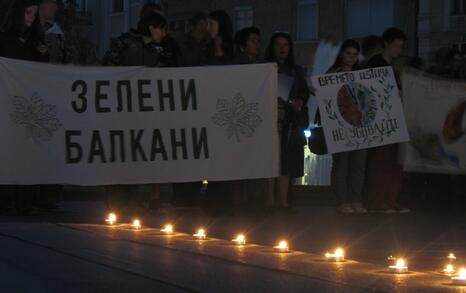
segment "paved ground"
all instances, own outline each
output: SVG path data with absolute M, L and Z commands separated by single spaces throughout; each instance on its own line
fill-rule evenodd
M 457 262 L 466 265 L 466 217 L 462 214 L 417 212 L 405 215 L 338 215 L 332 208 L 316 207 L 302 207 L 297 215 L 241 215 L 233 217 L 207 217 L 197 210 L 169 210 L 144 216 L 143 223 L 150 228 L 136 233 L 123 226 L 113 229 L 101 224 L 104 205 L 99 202 L 75 202 L 65 201 L 60 211 L 31 218 L 2 218 L 0 225 L 0 278 L 3 292 L 101 292 L 107 290 L 115 292 L 166 292 L 189 291 L 212 292 L 355 292 L 364 291 L 387 292 L 466 292 L 466 287 L 448 286 L 449 278 L 438 273 L 446 262 L 446 255 L 452 250 L 458 257 Z M 203 245 L 191 240 L 189 234 L 202 224 L 212 238 L 229 240 L 238 231 L 246 232 L 250 241 L 256 245 L 240 250 L 221 240 L 206 241 Z M 385 273 L 386 257 L 391 254 L 406 256 L 413 274 L 398 276 Z M 351 261 L 341 265 L 322 263 L 321 254 L 337 245 L 344 246 Z M 286 238 L 295 252 L 284 256 L 274 254 L 269 247 L 282 238 Z M 177 231 L 189 233 L 170 238 L 159 236 L 158 227 L 167 222 L 175 223 Z

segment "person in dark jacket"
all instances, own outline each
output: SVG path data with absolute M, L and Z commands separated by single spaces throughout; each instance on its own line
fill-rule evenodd
M 48 49 L 44 43 L 44 36 L 42 33 L 38 19 L 38 2 L 31 0 L 20 0 L 13 3 L 11 9 L 6 17 L 7 19 L 0 32 L 0 56 L 8 58 L 32 61 L 48 61 Z
M 369 35 L 365 37 L 364 37 L 361 42 L 361 51 L 363 58 L 362 62 L 360 62 L 359 67 L 360 68 L 364 68 L 367 66 L 367 62 L 374 56 L 381 53 L 382 51 L 382 39 L 380 36 L 374 35 Z
M 211 12 L 208 16 L 208 29 L 210 37 L 210 41 L 207 47 L 205 65 L 227 65 L 233 63 L 234 53 L 233 28 L 232 22 L 230 16 L 223 10 L 218 10 Z
M 65 35 L 59 24 L 55 20 L 56 15 L 58 10 L 57 0 L 42 0 L 39 7 L 40 24 L 42 28 L 43 32 L 45 36 L 45 42 L 48 48 L 49 58 L 49 63 L 62 64 L 69 63 L 71 59 L 68 57 L 69 53 L 65 45 Z
M 369 149 L 367 159 L 367 194 L 368 198 L 367 206 L 369 210 L 385 212 L 389 213 L 394 212 L 400 212 L 402 213 L 409 212 L 409 209 L 401 207 L 398 200 L 401 189 L 403 173 L 402 168 L 398 163 L 398 144 L 392 144 Z M 396 28 L 389 28 L 383 34 L 383 52 L 371 58 L 366 66 L 370 68 L 390 66 L 392 67 L 400 57 L 407 39 L 405 33 Z M 394 67 L 395 76 L 398 88 L 401 90 L 401 82 L 399 74 Z
M 266 204 L 266 208 L 271 208 L 275 205 L 279 210 L 292 211 L 289 205 L 288 196 L 291 179 L 302 177 L 304 174 L 304 146 L 306 142 L 304 131 L 308 126 L 309 122 L 307 106 L 310 91 L 305 78 L 305 74 L 302 68 L 294 63 L 293 41 L 288 33 L 281 32 L 277 32 L 272 35 L 266 53 L 266 62 L 277 62 L 279 78 L 291 79 L 291 89 L 288 96 L 278 98 L 278 124 L 281 152 L 281 176 L 275 179 L 270 181 L 268 197 Z
M 207 15 L 201 12 L 196 12 L 189 22 L 191 29 L 189 32 L 176 35 L 175 38 L 180 50 L 180 66 L 185 67 L 202 66 L 205 59 L 206 49 L 206 45 L 208 40 L 207 21 Z M 177 205 L 186 206 L 192 206 L 199 202 L 201 197 L 202 182 L 183 182 L 181 183 L 176 183 L 172 184 L 173 190 L 174 200 Z
M 205 59 L 206 53 L 206 48 L 209 35 L 207 28 L 207 15 L 201 12 L 198 12 L 191 18 L 189 22 L 191 29 L 188 33 L 184 33 L 176 35 L 175 38 L 177 42 L 180 49 L 181 54 L 180 63 L 179 65 L 183 67 L 202 66 Z
M 123 35 L 114 42 L 110 50 L 105 54 L 104 61 L 104 65 L 121 66 L 169 67 L 173 65 L 170 56 L 166 55 L 162 44 L 166 36 L 167 20 L 163 16 L 156 12 L 148 12 L 142 17 L 138 23 L 137 29 L 129 32 Z M 126 215 L 135 216 L 141 216 L 146 208 L 143 203 L 146 200 L 139 196 L 137 190 L 139 185 L 112 185 L 107 188 L 109 193 L 107 197 L 108 208 L 113 211 L 119 211 L 126 210 Z M 148 187 L 151 189 L 151 196 L 149 200 L 149 209 L 157 208 L 160 201 L 160 184 L 152 184 Z
M 259 63 L 263 60 L 260 55 L 261 39 L 261 35 L 260 30 L 256 27 L 246 27 L 237 32 L 235 36 L 236 51 L 235 54 L 235 64 L 252 64 Z
M 218 10 L 211 12 L 208 16 L 208 31 L 211 38 L 207 46 L 206 53 L 203 63 L 205 65 L 228 65 L 233 63 L 234 54 L 233 31 L 233 27 L 232 22 L 228 14 L 222 10 Z M 234 181 L 219 181 L 215 182 L 209 182 L 205 198 L 204 207 L 208 213 L 222 214 L 234 211 L 234 208 L 231 204 L 233 193 Z
M 37 17 L 38 9 L 38 2 L 30 0 L 23 0 L 13 3 L 10 10 L 5 24 L 0 32 L 0 57 L 4 57 L 29 61 L 47 61 L 47 48 L 43 43 L 43 37 Z M 19 215 L 27 215 L 31 213 L 32 209 L 33 199 L 39 190 L 37 186 L 0 186 L 0 192 L 3 196 L 0 199 L 2 201 L 1 208 L 5 210 L 11 209 Z
M 161 15 L 155 12 L 151 12 L 142 17 L 138 24 L 137 29 L 133 29 L 117 38 L 112 41 L 110 49 L 105 53 L 102 64 L 108 66 L 138 66 L 161 67 L 169 67 L 176 66 L 176 57 L 166 51 L 162 44 L 166 36 L 167 20 Z
M 331 176 L 331 183 L 339 202 L 338 211 L 342 213 L 367 213 L 367 211 L 363 206 L 362 202 L 366 171 L 366 164 L 367 150 L 355 150 L 353 151 L 338 153 L 332 155 L 333 160 Z M 360 46 L 357 41 L 350 39 L 344 42 L 341 47 L 335 62 L 328 71 L 328 73 L 345 72 L 359 69 L 358 62 L 358 58 L 360 51 Z M 361 114 L 356 101 L 351 100 L 346 93 L 346 87 L 343 87 L 339 92 L 338 104 L 340 112 L 347 122 L 356 127 L 361 127 Z
M 259 29 L 255 27 L 247 27 L 242 29 L 235 34 L 235 53 L 234 64 L 255 64 L 261 62 L 262 60 L 260 56 L 260 36 L 261 34 Z M 264 197 L 263 192 L 267 184 L 267 180 L 261 179 L 250 179 L 248 180 L 237 180 L 232 182 L 232 189 L 233 211 L 235 212 L 239 210 L 240 206 L 246 205 L 250 208 Z

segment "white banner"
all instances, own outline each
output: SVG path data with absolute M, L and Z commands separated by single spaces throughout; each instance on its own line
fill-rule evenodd
M 277 71 L 275 64 L 185 68 L 166 68 L 162 69 L 137 67 L 97 68 L 72 67 L 26 62 L 0 58 L 0 95 L 1 101 L 0 130 L 2 134 L 0 149 L 0 184 L 64 184 L 87 185 L 161 183 L 207 180 L 228 180 L 275 177 L 279 175 L 279 149 L 277 125 Z
M 336 153 L 385 145 L 408 141 L 409 139 L 399 94 L 392 67 L 382 67 L 357 71 L 335 73 L 311 77 L 316 91 L 318 102 L 327 146 L 329 153 Z
M 420 72 L 412 71 L 403 75 L 403 93 L 408 125 L 412 139 L 406 150 L 404 161 L 405 171 L 454 174 L 466 174 L 466 82 L 462 82 L 446 80 L 440 80 L 433 77 L 422 76 Z

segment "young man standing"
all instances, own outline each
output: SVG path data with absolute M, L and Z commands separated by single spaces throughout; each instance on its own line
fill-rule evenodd
M 368 199 L 367 206 L 369 210 L 390 213 L 405 213 L 411 210 L 401 207 L 399 203 L 399 197 L 401 190 L 403 173 L 402 166 L 398 164 L 398 144 L 392 144 L 369 149 L 367 160 L 367 185 Z M 407 38 L 404 32 L 396 28 L 389 28 L 382 35 L 383 49 L 382 53 L 376 55 L 371 58 L 367 64 L 368 68 L 391 66 L 394 70 L 398 88 L 401 90 L 401 84 L 400 77 L 394 66 L 397 60 L 401 57 Z

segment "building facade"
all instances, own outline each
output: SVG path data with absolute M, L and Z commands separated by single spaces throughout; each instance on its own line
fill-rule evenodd
M 208 12 L 217 9 L 224 9 L 231 15 L 236 30 L 253 25 L 261 28 L 263 47 L 265 48 L 272 33 L 276 31 L 289 32 L 295 41 L 296 61 L 307 69 L 312 69 L 314 53 L 320 42 L 326 41 L 337 44 L 347 38 L 359 39 L 370 34 L 380 35 L 386 28 L 393 26 L 399 27 L 408 34 L 408 42 L 407 55 L 420 57 L 432 62 L 433 52 L 441 47 L 456 46 L 466 52 L 466 0 L 273 0 L 163 0 L 101 0 L 97 1 L 77 0 L 79 6 L 91 16 L 89 35 L 98 46 L 98 51 L 100 56 L 108 49 L 110 39 L 135 26 L 139 18 L 139 12 L 144 3 L 151 2 L 162 4 L 173 31 L 188 31 L 190 17 L 197 11 Z
M 236 31 L 246 26 L 255 25 L 261 29 L 263 38 L 263 48 L 267 45 L 269 36 L 276 31 L 285 31 L 291 34 L 296 43 L 295 51 L 297 62 L 308 68 L 312 67 L 314 53 L 319 43 L 325 41 L 337 44 L 346 38 L 361 38 L 370 34 L 381 34 L 387 27 L 396 26 L 406 31 L 410 39 L 409 50 L 409 55 L 415 55 L 417 48 L 416 24 L 417 6 L 418 1 L 408 0 L 277 0 L 273 1 L 265 0 L 211 0 L 207 1 L 189 0 L 167 0 L 167 15 L 170 20 L 178 24 L 176 28 L 185 29 L 188 17 L 195 11 L 210 11 L 216 9 L 225 9 L 232 18 Z
M 149 2 L 158 3 L 161 1 L 153 0 L 80 0 L 75 0 L 77 8 L 79 13 L 87 17 L 89 22 L 88 35 L 92 42 L 97 45 L 97 51 L 99 56 L 101 57 L 109 47 L 110 39 L 118 36 L 124 32 L 128 31 L 130 28 L 135 27 L 139 19 L 141 9 L 144 4 Z
M 419 38 L 419 56 L 424 59 L 433 60 L 435 51 L 441 48 L 448 47 L 456 47 L 465 57 L 466 53 L 466 0 L 424 0 L 419 2 L 418 32 Z

